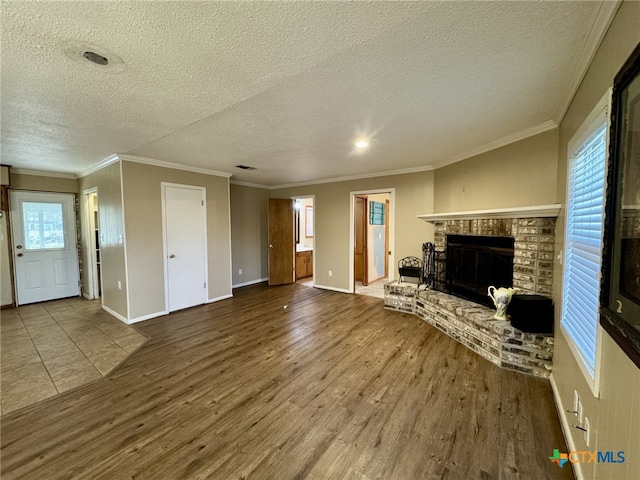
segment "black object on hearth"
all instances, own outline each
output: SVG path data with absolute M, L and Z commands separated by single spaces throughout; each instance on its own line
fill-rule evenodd
M 403 279 L 407 277 L 416 279 L 417 286 L 419 287 L 423 280 L 424 273 L 423 272 L 423 264 L 421 260 L 416 257 L 411 256 L 409 257 L 405 257 L 398 262 L 399 277 L 399 281 L 403 283 Z
M 512 326 L 523 332 L 530 333 L 540 333 L 548 334 L 553 333 L 554 321 L 554 311 L 552 299 L 541 295 L 513 295 L 507 310 Z

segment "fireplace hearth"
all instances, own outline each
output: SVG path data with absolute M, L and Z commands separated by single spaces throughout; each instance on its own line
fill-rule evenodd
M 494 308 L 477 304 L 489 299 L 486 289 L 489 285 L 516 287 L 524 294 L 550 297 L 553 290 L 553 267 L 555 240 L 555 222 L 560 204 L 490 210 L 418 215 L 421 219 L 434 225 L 434 241 L 423 245 L 425 290 L 391 281 L 385 285 L 385 308 L 414 314 L 490 361 L 503 368 L 548 378 L 551 370 L 554 338 L 552 333 L 531 333 L 521 331 L 509 322 L 493 318 Z M 478 297 L 472 300 L 460 298 L 460 293 L 450 294 L 452 285 L 474 291 Z M 543 324 L 539 319 L 533 318 L 534 329 Z M 466 243 L 470 240 L 477 244 L 470 247 Z M 448 268 L 448 257 L 454 257 Z M 460 279 L 452 281 L 456 273 Z M 447 275 L 447 269 L 456 271 Z

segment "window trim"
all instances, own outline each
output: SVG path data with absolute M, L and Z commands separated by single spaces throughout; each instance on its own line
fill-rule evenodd
M 565 199 L 565 217 L 564 250 L 566 251 L 569 242 L 568 213 L 571 172 L 572 163 L 577 153 L 588 138 L 604 125 L 606 125 L 605 137 L 605 161 L 603 173 L 606 191 L 608 156 L 609 148 L 610 114 L 612 89 L 610 88 L 599 101 L 570 140 L 567 147 L 567 165 Z M 599 309 L 594 312 L 596 316 L 596 327 L 593 377 L 591 374 L 590 369 L 572 336 L 567 330 L 563 321 L 565 309 L 565 292 L 566 284 L 565 280 L 567 264 L 563 261 L 561 303 L 560 328 L 575 359 L 586 381 L 595 397 L 599 397 L 600 391 L 600 376 L 603 330 L 599 320 Z M 604 235 L 604 196 L 603 198 L 603 215 L 600 235 Z M 603 258 L 601 249 L 600 254 L 600 267 L 598 271 L 600 275 Z M 598 279 L 598 288 L 600 291 L 600 283 Z

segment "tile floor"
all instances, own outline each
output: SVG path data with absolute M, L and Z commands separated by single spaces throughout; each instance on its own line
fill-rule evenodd
M 355 294 L 371 296 L 379 298 L 384 298 L 384 284 L 388 281 L 386 277 L 373 282 L 366 286 L 362 286 L 362 282 L 356 282 Z
M 313 276 L 310 276 L 297 281 L 297 284 L 309 287 L 313 287 L 314 285 Z
M 146 341 L 146 337 L 132 327 L 125 324 L 101 309 L 99 301 L 90 301 L 80 298 L 72 298 L 1 310 L 0 315 L 0 414 L 2 415 L 105 376 Z
M 377 297 L 378 298 L 384 298 L 384 284 L 388 281 L 386 278 L 382 278 L 364 287 L 361 282 L 356 282 L 355 287 L 355 293 L 357 294 Z M 309 277 L 296 281 L 297 284 L 310 287 L 314 287 L 313 277 Z

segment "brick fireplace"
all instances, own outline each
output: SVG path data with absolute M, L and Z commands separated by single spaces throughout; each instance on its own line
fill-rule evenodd
M 493 319 L 494 309 L 441 292 L 417 289 L 411 285 L 392 282 L 385 285 L 385 308 L 413 314 L 430 324 L 488 360 L 502 368 L 536 376 L 549 377 L 551 370 L 554 340 L 553 335 L 525 333 L 518 330 L 508 322 Z M 447 235 L 462 235 L 510 237 L 514 239 L 513 276 L 513 285 L 526 293 L 550 296 L 553 288 L 553 268 L 555 236 L 555 222 L 560 205 L 539 206 L 511 209 L 420 215 L 419 218 L 434 224 L 434 243 L 437 250 L 446 250 Z
M 434 222 L 434 244 L 437 250 L 446 250 L 447 244 L 447 235 L 467 235 L 513 237 L 515 241 L 514 248 L 513 282 L 512 286 L 520 289 L 525 293 L 537 294 L 551 296 L 553 289 L 553 264 L 555 237 L 555 218 L 533 217 L 535 218 L 501 218 L 462 220 L 446 220 Z

